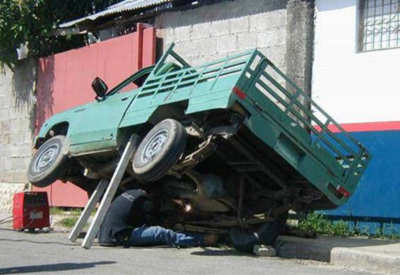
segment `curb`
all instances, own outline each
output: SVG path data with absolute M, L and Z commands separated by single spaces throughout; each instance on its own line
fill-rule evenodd
M 339 266 L 347 267 L 351 269 L 383 274 L 400 274 L 400 243 L 396 242 L 351 238 L 325 237 L 320 237 L 316 239 L 307 239 L 285 236 L 280 236 L 277 241 L 276 246 L 278 256 L 285 258 L 292 258 L 312 260 L 327 262 Z

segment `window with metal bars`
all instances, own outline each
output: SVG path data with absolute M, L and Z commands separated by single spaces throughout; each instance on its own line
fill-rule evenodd
M 360 0 L 360 18 L 359 43 L 358 50 L 362 52 L 387 49 L 396 48 L 400 48 L 400 0 Z

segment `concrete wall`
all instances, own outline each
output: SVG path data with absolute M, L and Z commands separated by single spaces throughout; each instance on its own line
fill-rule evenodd
M 164 38 L 164 50 L 173 42 L 177 44 L 175 50 L 193 65 L 197 65 L 248 49 L 258 48 L 281 69 L 286 70 L 286 64 L 285 60 L 286 54 L 287 20 L 287 0 L 254 0 L 250 1 L 242 0 L 237 0 L 218 3 L 184 11 L 164 12 L 156 18 L 156 26 L 159 30 L 158 35 Z
M 176 45 L 176 51 L 193 65 L 197 65 L 222 58 L 241 51 L 257 48 L 308 93 L 311 93 L 311 81 L 313 46 L 313 35 L 314 7 L 306 0 L 233 0 L 182 11 L 165 12 L 157 17 L 155 24 L 158 29 L 158 37 L 163 38 L 163 49 L 167 49 L 173 41 Z
M 287 34 L 288 32 L 286 43 L 287 50 L 286 57 L 286 63 L 287 69 L 286 74 L 308 94 L 311 94 L 312 71 L 314 39 L 314 4 L 309 1 L 295 0 L 289 0 L 287 8 Z
M 32 152 L 33 126 L 34 110 L 34 96 L 36 77 L 36 62 L 33 60 L 23 60 L 16 69 L 14 73 L 7 68 L 4 73 L 0 73 L 0 210 L 11 210 L 12 204 L 12 195 L 16 192 L 18 192 L 28 188 L 28 182 L 26 176 L 26 168 L 29 163 Z

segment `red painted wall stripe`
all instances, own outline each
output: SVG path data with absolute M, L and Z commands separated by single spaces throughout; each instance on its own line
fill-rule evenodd
M 400 121 L 394 121 L 390 122 L 375 122 L 359 123 L 355 123 L 341 124 L 342 127 L 348 132 L 368 132 L 389 131 L 399 131 L 400 129 Z M 336 133 L 341 132 L 333 125 L 329 125 L 328 129 L 333 132 Z M 315 128 L 320 129 L 320 127 L 316 126 L 315 127 Z

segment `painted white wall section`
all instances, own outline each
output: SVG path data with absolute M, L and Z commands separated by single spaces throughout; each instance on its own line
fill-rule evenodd
M 315 50 L 314 55 L 312 97 L 320 105 L 339 123 L 377 122 L 388 121 L 400 121 L 400 48 L 395 49 L 357 53 L 357 33 L 358 23 L 357 0 L 316 0 Z

